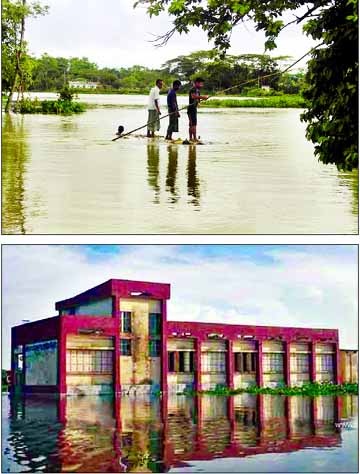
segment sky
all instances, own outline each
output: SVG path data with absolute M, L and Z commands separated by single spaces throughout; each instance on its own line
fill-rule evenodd
M 166 12 L 150 19 L 143 5 L 133 9 L 134 0 L 108 0 L 101 2 L 93 0 L 42 0 L 42 4 L 49 5 L 49 14 L 27 21 L 26 36 L 31 54 L 39 56 L 45 52 L 52 56 L 73 57 L 87 57 L 102 67 L 127 67 L 137 64 L 157 68 L 167 60 L 202 49 L 211 49 L 213 45 L 208 43 L 206 34 L 200 28 L 193 28 L 188 35 L 175 35 L 165 47 L 156 49 L 150 41 L 156 35 L 163 34 L 171 28 L 171 19 Z M 289 55 L 297 59 L 309 50 L 315 43 L 303 34 L 301 25 L 291 25 L 282 32 L 278 42 L 278 48 L 270 53 L 275 56 L 282 55 Z M 233 30 L 230 54 L 264 53 L 264 34 L 256 31 L 252 24 L 246 23 L 238 26 Z M 294 19 L 293 14 L 285 16 L 287 20 Z
M 4 245 L 2 253 L 2 329 L 3 367 L 8 367 L 10 358 L 10 327 L 23 323 L 22 319 L 36 320 L 56 315 L 55 302 L 72 296 L 112 278 L 162 282 L 171 284 L 171 297 L 168 307 L 168 320 L 175 320 L 323 328 L 339 328 L 340 348 L 357 349 L 358 319 L 357 287 L 358 283 L 357 249 L 355 245 L 292 246 L 232 245 L 135 245 L 131 246 L 81 245 Z

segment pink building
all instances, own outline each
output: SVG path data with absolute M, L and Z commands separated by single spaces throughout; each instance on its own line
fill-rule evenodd
M 146 392 L 159 389 L 165 392 L 178 392 L 186 388 L 209 389 L 221 385 L 236 388 L 257 384 L 263 386 L 298 385 L 308 381 L 322 381 L 341 382 L 338 329 L 322 329 L 167 321 L 167 301 L 170 297 L 170 284 L 111 279 L 76 296 L 56 303 L 59 315 L 12 328 L 12 355 L 11 365 L 14 390 L 32 392 L 57 392 L 61 394 L 88 394 Z

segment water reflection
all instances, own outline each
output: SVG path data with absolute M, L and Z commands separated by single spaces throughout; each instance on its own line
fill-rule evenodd
M 3 233 L 8 233 L 15 228 L 17 233 L 25 234 L 24 196 L 25 192 L 24 179 L 26 164 L 29 157 L 29 149 L 24 128 L 24 117 L 22 116 L 16 124 L 11 114 L 6 114 L 3 118 L 3 124 L 2 133 L 3 135 L 2 148 L 2 225 Z
M 182 176 L 178 174 L 182 172 L 181 160 L 179 160 L 179 145 L 169 144 L 166 149 L 167 155 L 167 159 L 166 174 L 164 186 L 168 200 L 171 204 L 175 204 L 182 198 L 181 191 L 181 182 Z M 160 204 L 161 188 L 161 180 L 160 176 L 161 170 L 160 147 L 158 142 L 154 141 L 147 144 L 147 170 L 148 174 L 147 179 L 149 186 L 154 192 L 153 204 Z M 197 154 L 195 145 L 186 146 L 187 150 L 186 179 L 187 189 L 186 193 L 189 198 L 188 203 L 196 207 L 200 207 L 200 181 L 197 174 L 196 162 Z M 185 155 L 181 154 L 182 159 Z
M 288 453 L 306 448 L 320 449 L 341 447 L 343 442 L 341 421 L 350 420 L 354 423 L 357 415 L 357 396 L 315 398 L 241 394 L 234 397 L 195 397 L 173 396 L 168 399 L 123 397 L 114 401 L 111 397 L 70 397 L 59 400 L 49 396 L 31 396 L 3 401 L 8 404 L 8 418 L 3 420 L 3 444 L 5 448 L 3 459 L 3 470 L 69 472 L 166 472 L 171 469 L 189 466 L 191 462 L 221 458 L 239 458 L 266 453 Z M 341 461 L 341 451 L 338 457 Z

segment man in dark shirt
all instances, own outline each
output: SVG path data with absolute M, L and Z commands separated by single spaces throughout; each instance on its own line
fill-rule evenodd
M 177 97 L 176 92 L 181 88 L 181 83 L 178 79 L 173 82 L 173 88 L 169 90 L 167 97 L 167 101 L 169 117 L 169 125 L 167 131 L 166 140 L 172 140 L 172 132 L 178 132 L 178 120 L 180 116 L 177 101 Z
M 189 137 L 190 141 L 197 141 L 197 135 L 196 131 L 197 123 L 197 108 L 200 100 L 207 100 L 209 95 L 200 96 L 200 90 L 204 84 L 204 80 L 199 77 L 195 79 L 193 87 L 189 90 L 189 105 L 187 109 L 189 120 Z

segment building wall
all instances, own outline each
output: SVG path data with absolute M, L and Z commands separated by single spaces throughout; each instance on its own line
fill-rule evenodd
M 120 336 L 132 340 L 132 351 L 131 356 L 120 355 L 120 376 L 122 385 L 153 384 L 160 384 L 160 357 L 150 357 L 149 350 L 149 313 L 161 313 L 161 302 L 156 300 L 137 298 L 121 298 L 120 303 L 120 312 L 131 312 L 131 333 Z
M 326 343 L 316 343 L 316 381 L 321 382 L 326 381 L 335 382 L 335 371 L 336 373 L 335 367 L 336 363 L 335 356 L 336 356 L 335 351 L 335 345 Z M 326 356 L 332 360 L 332 369 L 326 370 L 321 363 L 321 359 Z
M 66 340 L 66 349 L 67 353 L 66 368 L 66 377 L 67 393 L 71 395 L 88 394 L 101 394 L 112 393 L 113 389 L 113 370 L 111 366 L 110 373 L 98 373 L 94 370 L 90 370 L 89 362 L 83 362 L 83 371 L 74 373 L 70 371 L 70 361 L 71 355 L 76 351 L 77 356 L 84 357 L 84 354 L 94 354 L 98 351 L 102 351 L 111 352 L 112 361 L 114 357 L 114 342 L 113 338 L 100 336 L 68 334 Z
M 51 340 L 30 344 L 25 344 L 25 384 L 34 386 L 53 385 L 57 385 L 58 350 L 57 340 Z
M 354 350 L 340 350 L 340 368 L 341 378 L 343 382 L 358 383 L 358 352 Z
M 256 385 L 257 379 L 257 370 L 253 373 L 241 373 L 236 371 L 235 362 L 234 364 L 234 388 L 243 388 L 248 387 L 252 385 Z M 237 340 L 233 342 L 232 348 L 233 353 L 232 357 L 235 357 L 234 354 L 239 353 L 253 353 L 257 355 L 258 351 L 257 347 L 257 343 L 258 342 L 254 341 Z
M 292 342 L 290 345 L 290 385 L 294 386 L 301 385 L 310 381 L 311 379 L 311 348 L 309 343 L 300 343 Z M 308 365 L 307 371 L 303 370 L 296 361 L 300 358 L 306 358 Z

